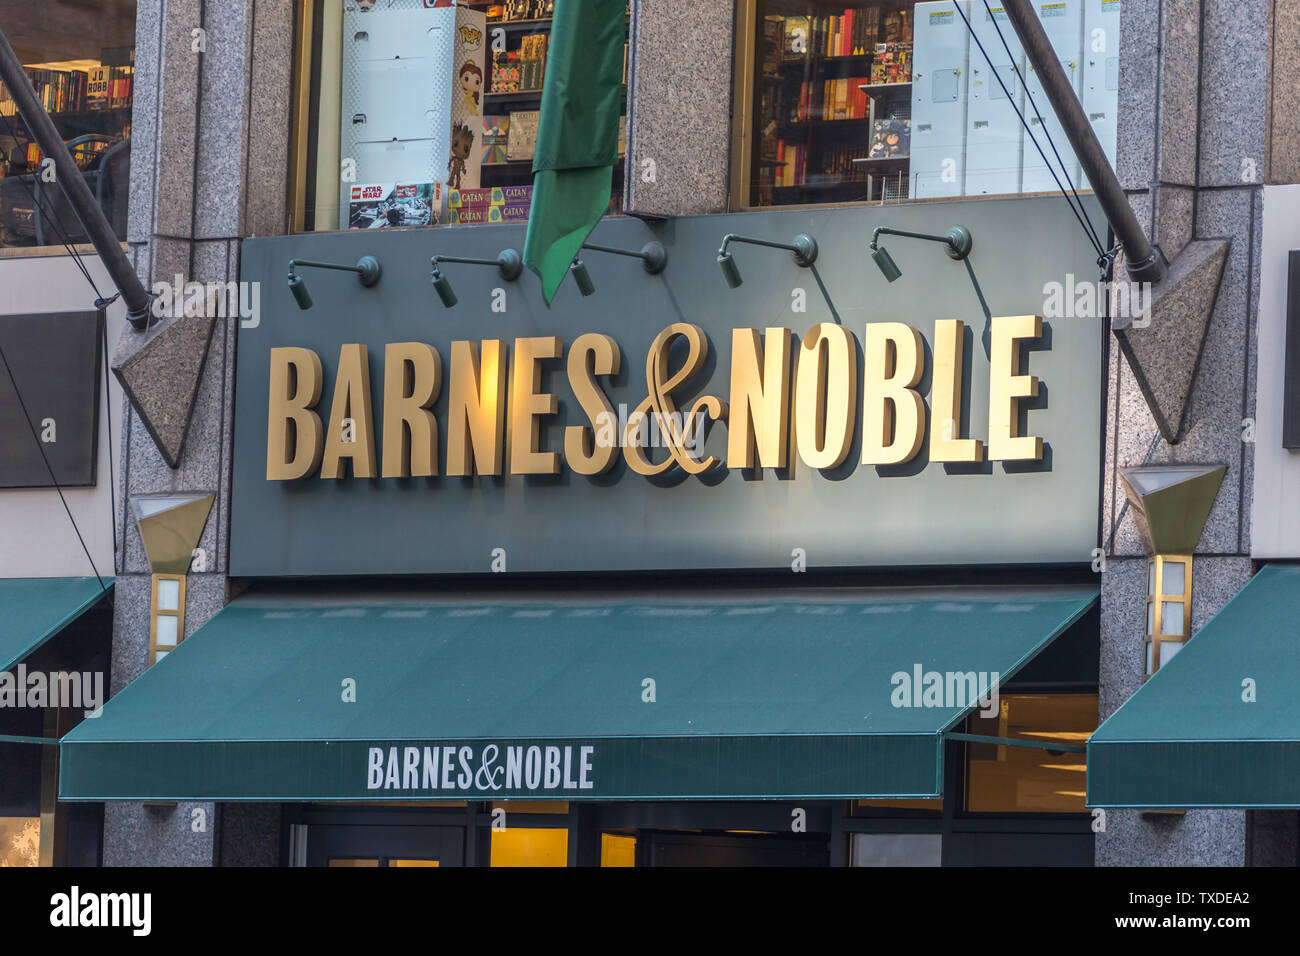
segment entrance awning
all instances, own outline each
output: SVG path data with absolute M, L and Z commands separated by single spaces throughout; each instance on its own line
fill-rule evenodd
M 1300 567 L 1269 565 L 1263 569 L 1093 734 L 1087 745 L 1087 805 L 1101 807 L 1300 807 L 1300 631 Z
M 106 579 L 104 587 L 95 577 L 76 578 L 0 579 L 0 671 L 6 670 L 29 656 L 99 601 L 112 587 L 112 579 Z
M 926 797 L 942 793 L 942 734 L 972 708 L 962 676 L 1005 681 L 1096 602 L 1096 588 L 989 588 L 707 593 L 686 597 L 652 594 L 465 603 L 422 597 L 248 597 L 236 601 L 108 703 L 101 718 L 83 722 L 61 741 L 60 798 L 67 800 L 366 800 L 548 798 L 568 799 Z M 951 698 L 929 707 L 920 691 L 904 697 L 900 677 L 957 674 Z

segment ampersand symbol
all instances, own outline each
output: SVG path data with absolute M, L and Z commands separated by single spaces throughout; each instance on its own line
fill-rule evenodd
M 479 790 L 500 790 L 502 785 L 496 782 L 498 776 L 504 773 L 504 768 L 491 766 L 496 762 L 500 749 L 494 744 L 489 744 L 483 750 L 481 758 L 481 766 L 475 776 L 475 787 Z
M 623 438 L 624 454 L 629 467 L 639 475 L 658 476 L 677 464 L 690 474 L 699 475 L 721 464 L 717 455 L 698 460 L 685 446 L 687 436 L 702 411 L 715 421 L 725 419 L 728 409 L 727 404 L 714 396 L 699 396 L 683 419 L 677 412 L 672 393 L 695 375 L 707 360 L 709 346 L 708 338 L 699 326 L 688 323 L 675 323 L 662 330 L 648 350 L 646 370 L 648 396 L 629 415 Z M 645 456 L 638 433 L 649 414 L 654 415 L 668 446 L 669 456 L 661 462 L 653 463 Z M 688 352 L 685 362 L 673 375 L 666 377 L 671 347 L 679 336 L 688 342 Z M 698 445 L 703 437 L 695 433 L 692 443 Z

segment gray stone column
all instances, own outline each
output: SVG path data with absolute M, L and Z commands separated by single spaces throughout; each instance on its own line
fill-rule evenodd
M 286 227 L 294 0 L 141 0 L 138 7 L 131 202 L 128 236 L 133 263 L 146 284 L 181 281 L 224 283 L 238 279 L 239 242 L 245 235 L 280 233 Z M 126 329 L 112 363 L 129 390 L 122 464 L 125 497 L 158 492 L 214 492 L 217 498 L 199 545 L 206 555 L 206 570 L 192 569 L 187 580 L 185 633 L 187 637 L 219 611 L 231 596 L 227 576 L 235 317 L 163 317 L 144 332 Z M 152 807 L 117 803 L 106 806 L 104 852 L 106 865 L 212 865 L 218 856 L 219 808 L 211 804 Z M 150 568 L 125 501 L 120 526 L 124 545 L 118 559 L 111 687 L 115 693 L 146 669 L 149 639 Z M 197 830 L 195 810 L 202 810 L 204 828 Z
M 1116 469 L 1146 463 L 1223 463 L 1229 467 L 1194 558 L 1192 632 L 1203 626 L 1250 577 L 1250 510 L 1253 469 L 1252 445 L 1243 440 L 1245 421 L 1254 417 L 1256 349 L 1254 334 L 1258 298 L 1262 197 L 1269 143 L 1270 0 L 1125 0 L 1122 11 L 1118 172 L 1135 211 L 1170 261 L 1195 240 L 1229 239 L 1222 280 L 1190 380 L 1182 429 L 1174 446 L 1162 436 L 1130 364 L 1111 338 L 1102 524 L 1108 559 L 1102 582 L 1100 718 L 1104 720 L 1141 686 L 1146 559 Z M 1240 865 L 1288 855 L 1294 860 L 1295 821 L 1236 810 L 1194 810 L 1180 816 L 1109 810 L 1105 830 L 1096 837 L 1098 865 Z M 1185 375 L 1186 356 L 1145 350 L 1142 371 L 1149 382 Z
M 625 182 L 625 210 L 638 215 L 661 217 L 727 211 L 731 137 L 731 111 L 735 2 L 683 3 L 678 0 L 634 0 L 630 35 L 628 109 L 629 121 Z

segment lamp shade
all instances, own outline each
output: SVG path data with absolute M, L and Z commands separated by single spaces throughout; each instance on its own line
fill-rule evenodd
M 901 271 L 885 248 L 879 247 L 871 251 L 872 258 L 888 282 L 893 282 L 901 277 Z
M 1190 555 L 1194 552 L 1226 471 L 1226 466 L 1169 464 L 1120 468 L 1119 473 L 1144 546 L 1149 554 Z
M 215 499 L 214 494 L 192 494 L 188 495 L 144 495 L 131 498 L 130 504 L 153 573 L 183 574 L 187 572 Z
M 731 253 L 719 253 L 717 261 L 723 273 L 725 281 L 730 288 L 735 289 L 742 285 L 743 279 Z

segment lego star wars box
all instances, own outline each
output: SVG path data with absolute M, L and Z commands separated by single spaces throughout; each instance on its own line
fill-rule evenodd
M 342 168 L 340 228 L 354 227 L 353 190 L 373 191 L 375 184 L 445 184 L 446 188 L 476 188 L 480 182 L 487 41 L 485 13 L 448 0 L 343 0 L 343 37 L 340 156 Z M 359 210 L 362 222 L 370 219 L 367 207 Z M 397 203 L 394 199 L 364 201 Z
M 401 184 L 360 184 L 351 186 L 348 213 L 348 228 L 359 229 L 436 225 L 445 221 L 444 191 L 442 182 Z

